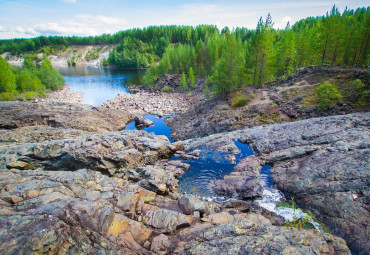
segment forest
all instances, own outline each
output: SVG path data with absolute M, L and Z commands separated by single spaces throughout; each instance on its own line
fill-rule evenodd
M 65 81 L 63 76 L 56 71 L 52 66 L 50 61 L 46 55 L 41 59 L 34 55 L 26 55 L 22 68 L 14 67 L 10 65 L 0 56 L 0 101 L 7 100 L 13 100 L 17 99 L 22 100 L 29 100 L 37 96 L 45 97 L 45 92 L 58 89 L 63 86 Z
M 326 65 L 336 65 L 352 67 L 367 67 L 370 63 L 369 45 L 370 35 L 370 8 L 346 9 L 341 13 L 334 5 L 332 10 L 323 16 L 305 18 L 292 25 L 288 23 L 284 29 L 274 29 L 273 19 L 269 13 L 265 19 L 259 19 L 256 29 L 238 28 L 230 30 L 227 26 L 220 31 L 217 27 L 212 25 L 186 26 L 152 26 L 142 29 L 138 28 L 121 31 L 113 35 L 105 34 L 93 37 L 39 37 L 31 39 L 0 40 L 0 53 L 8 52 L 12 54 L 39 53 L 53 54 L 55 50 L 62 49 L 72 45 L 96 45 L 115 44 L 114 49 L 110 51 L 109 57 L 103 61 L 102 65 L 120 68 L 148 68 L 143 81 L 144 85 L 151 87 L 157 78 L 164 74 L 170 73 L 182 75 L 182 89 L 193 86 L 194 76 L 207 78 L 207 82 L 213 85 L 213 93 L 225 96 L 230 92 L 242 86 L 249 85 L 260 86 L 267 82 L 288 77 L 294 71 L 302 67 L 313 65 L 321 66 Z

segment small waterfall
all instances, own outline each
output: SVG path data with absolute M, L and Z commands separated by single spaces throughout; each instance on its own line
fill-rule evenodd
M 297 220 L 299 219 L 303 220 L 307 218 L 309 223 L 317 230 L 321 232 L 325 232 L 324 231 L 320 223 L 316 222 L 310 215 L 304 212 L 299 208 L 296 207 L 295 209 L 287 206 L 276 206 L 282 203 L 287 201 L 284 195 L 277 189 L 275 187 L 271 178 L 271 174 L 270 170 L 272 167 L 268 165 L 264 165 L 261 169 L 259 177 L 261 183 L 264 189 L 262 198 L 254 201 L 260 206 L 283 217 L 287 221 L 293 222 L 294 218 Z

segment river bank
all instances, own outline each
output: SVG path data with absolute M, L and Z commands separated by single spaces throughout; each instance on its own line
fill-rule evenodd
M 70 90 L 70 86 L 69 84 L 65 84 L 61 89 L 47 93 L 45 98 L 39 98 L 38 97 L 37 102 L 46 102 L 46 103 L 50 102 L 54 102 L 73 103 L 81 103 L 83 100 L 83 93 L 81 92 L 72 91 Z

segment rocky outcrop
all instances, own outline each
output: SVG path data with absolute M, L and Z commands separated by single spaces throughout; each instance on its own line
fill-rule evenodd
M 171 128 L 171 137 L 175 140 L 183 140 L 198 137 L 204 137 L 213 134 L 228 131 L 238 130 L 252 127 L 262 125 L 287 122 L 317 117 L 351 113 L 370 110 L 370 100 L 369 96 L 363 97 L 360 91 L 351 84 L 355 79 L 359 79 L 367 86 L 365 90 L 370 88 L 370 76 L 368 70 L 363 68 L 317 67 L 308 67 L 299 71 L 286 79 L 276 81 L 258 88 L 248 86 L 239 89 L 240 93 L 251 101 L 246 105 L 241 107 L 232 107 L 232 99 L 236 96 L 236 92 L 231 93 L 227 99 L 219 98 L 215 98 L 195 104 L 187 111 L 179 114 L 168 120 L 168 124 Z M 323 110 L 317 108 L 317 96 L 316 89 L 323 81 L 329 81 L 335 83 L 338 87 L 343 97 L 341 101 Z
M 0 143 L 4 144 L 19 143 L 23 143 L 42 142 L 46 141 L 63 139 L 68 138 L 72 138 L 82 136 L 86 136 L 92 133 L 86 131 L 75 129 L 67 129 L 57 128 L 42 126 L 27 126 L 25 127 L 16 128 L 14 129 L 0 130 Z
M 43 103 L 19 102 L 0 102 L 0 128 L 5 129 L 12 129 L 27 126 L 37 126 L 41 125 L 51 127 L 76 129 L 91 132 L 95 132 L 99 133 L 103 132 L 116 131 L 123 129 L 128 122 L 134 118 L 130 113 L 112 109 L 107 109 L 103 107 L 94 107 L 89 105 L 75 104 L 69 104 L 57 102 Z
M 222 180 L 217 180 L 215 183 L 214 190 L 216 194 L 223 196 L 236 198 L 241 199 L 248 199 L 261 197 L 263 193 L 263 189 L 259 179 L 258 178 L 261 165 L 257 158 L 254 156 L 250 156 L 245 158 L 234 167 L 234 171 L 229 175 L 225 175 Z
M 283 228 L 277 226 L 273 226 L 268 219 L 260 215 L 251 213 L 240 217 L 241 219 L 228 223 L 221 224 L 207 229 L 195 234 L 191 232 L 183 237 L 184 241 L 171 254 L 265 254 L 351 254 L 344 241 L 340 238 L 327 234 L 320 233 L 310 230 L 302 230 Z M 191 240 L 185 237 L 192 235 Z
M 370 250 L 367 239 L 370 231 L 369 219 L 369 197 L 370 161 L 370 113 L 364 113 L 320 118 L 315 118 L 297 122 L 256 127 L 232 132 L 212 135 L 204 138 L 197 138 L 184 141 L 186 151 L 194 150 L 205 144 L 218 144 L 217 148 L 233 148 L 235 139 L 248 144 L 253 150 L 258 164 L 245 173 L 238 169 L 219 183 L 227 183 L 227 178 L 234 178 L 233 183 L 244 183 L 249 173 L 253 173 L 256 168 L 265 164 L 273 165 L 271 176 L 278 188 L 288 196 L 294 196 L 299 206 L 310 209 L 319 220 L 325 223 L 331 232 L 345 239 L 354 254 L 367 254 Z M 235 189 L 229 187 L 225 188 L 225 192 L 236 192 L 237 184 Z
M 126 132 L 107 133 L 70 139 L 50 141 L 41 143 L 33 143 L 18 145 L 9 145 L 5 147 L 0 147 L 0 153 L 2 156 L 0 164 L 0 168 L 34 169 L 38 168 L 46 170 L 62 170 L 71 171 L 83 168 L 87 168 L 103 172 L 110 175 L 119 174 L 119 176 L 125 175 L 127 169 L 131 169 L 148 164 L 153 164 L 160 159 L 167 157 L 171 152 L 171 144 L 166 136 L 157 136 L 151 135 L 143 131 L 124 131 Z M 154 175 L 148 172 L 143 175 L 148 176 Z M 144 172 L 141 170 L 135 170 L 139 172 Z

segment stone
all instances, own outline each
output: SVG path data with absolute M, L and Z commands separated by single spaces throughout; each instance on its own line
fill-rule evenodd
M 201 220 L 205 222 L 209 222 L 213 224 L 222 224 L 231 223 L 234 221 L 234 217 L 228 213 L 226 212 L 219 212 L 221 213 L 212 214 L 208 216 L 201 219 Z
M 178 204 L 180 208 L 184 214 L 191 215 L 194 211 L 194 206 L 186 196 L 181 196 L 178 201 Z
M 187 236 L 182 236 L 182 240 L 187 240 L 180 244 L 176 239 L 171 247 L 177 247 L 178 249 L 169 250 L 171 254 L 244 254 L 262 254 L 266 253 L 287 254 L 322 254 L 326 253 L 331 254 L 352 254 L 346 246 L 344 240 L 335 236 L 311 230 L 300 230 L 277 226 L 272 226 L 269 220 L 258 214 L 248 214 L 245 218 L 236 221 L 232 223 L 220 224 L 200 232 L 193 233 L 188 231 L 192 238 L 187 238 Z
M 163 234 L 160 234 L 160 235 L 153 238 L 150 250 L 154 252 L 162 251 L 166 251 L 170 244 L 169 240 L 167 236 Z

